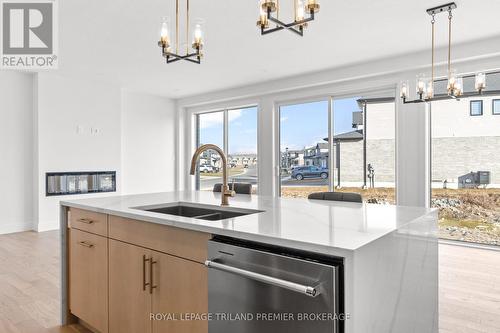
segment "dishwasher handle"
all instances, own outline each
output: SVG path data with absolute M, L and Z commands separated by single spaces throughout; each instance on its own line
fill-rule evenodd
M 303 294 L 310 297 L 317 297 L 320 293 L 317 287 L 312 287 L 277 278 L 238 268 L 213 261 L 208 260 L 204 262 L 208 268 L 212 268 L 218 270 L 231 273 L 268 284 L 269 284 L 286 289 Z

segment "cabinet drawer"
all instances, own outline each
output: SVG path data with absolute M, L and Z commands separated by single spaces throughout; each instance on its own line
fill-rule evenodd
M 108 331 L 108 251 L 107 238 L 75 229 L 70 229 L 69 233 L 69 304 L 70 312 L 100 332 L 104 333 Z
M 109 215 L 109 237 L 118 240 L 155 250 L 202 263 L 207 259 L 207 241 L 211 238 L 210 234 L 178 228 L 124 218 Z
M 70 208 L 70 227 L 81 230 L 104 236 L 107 236 L 108 231 L 107 216 L 106 214 L 98 213 L 74 208 Z

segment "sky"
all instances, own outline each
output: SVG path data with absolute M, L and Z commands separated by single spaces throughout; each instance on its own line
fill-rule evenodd
M 257 154 L 257 107 L 251 107 L 249 108 L 228 110 L 228 121 L 229 127 L 228 132 L 229 150 L 229 154 Z M 200 143 L 204 144 L 211 143 L 223 147 L 223 111 L 211 113 L 200 114 L 199 118 L 200 134 Z
M 280 107 L 280 145 L 283 152 L 287 146 L 291 150 L 312 146 L 319 142 L 326 142 L 322 139 L 328 137 L 328 101 L 323 101 L 284 106 Z M 249 107 L 251 108 L 228 110 L 229 133 L 229 154 L 239 153 L 244 154 L 257 153 L 257 107 Z M 223 111 L 203 114 L 199 115 L 200 139 L 200 144 L 212 143 L 222 147 L 223 143 Z M 358 97 L 334 100 L 333 104 L 334 116 L 334 133 L 337 134 L 352 131 L 352 112 L 360 111 L 356 101 Z
M 291 150 L 295 150 L 313 146 L 320 142 L 327 142 L 323 139 L 328 137 L 328 101 L 321 101 L 309 103 L 292 105 L 280 107 L 280 141 L 281 150 L 284 151 L 287 147 Z M 352 112 L 356 111 L 360 111 L 356 101 L 358 97 L 353 98 L 334 100 L 333 104 L 334 116 L 334 135 L 346 132 L 352 131 Z

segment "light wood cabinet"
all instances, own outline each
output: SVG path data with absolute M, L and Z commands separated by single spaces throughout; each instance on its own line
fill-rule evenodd
M 147 262 L 151 256 L 151 251 L 143 248 L 118 241 L 113 240 L 109 240 L 109 333 L 131 333 L 142 332 L 147 333 L 151 332 L 151 323 L 149 316 L 151 309 L 150 293 L 147 284 L 149 280 L 149 262 Z
M 70 272 L 69 277 L 71 313 L 102 333 L 208 333 L 208 322 L 200 320 L 167 320 L 174 316 L 189 314 L 204 316 L 208 311 L 208 293 L 207 268 L 203 265 L 207 255 L 207 241 L 212 236 L 208 234 L 112 216 L 72 209 L 70 220 Z M 151 320 L 153 314 L 171 316 L 162 320 Z M 105 234 L 107 238 L 89 232 Z M 85 227 L 90 232 L 78 230 Z M 89 220 L 96 221 L 89 224 Z
M 191 314 L 200 316 L 206 314 L 208 309 L 208 301 L 207 268 L 202 264 L 156 252 L 152 252 L 152 257 L 155 263 L 153 266 L 153 281 L 156 286 L 152 294 L 152 313 L 175 314 L 179 319 L 179 315 Z M 171 320 L 153 321 L 153 333 L 160 333 L 167 332 L 178 333 L 188 333 L 197 332 L 204 333 L 208 332 L 208 321 L 197 320 L 194 316 L 191 320 Z
M 107 215 L 105 214 L 88 211 L 79 209 L 71 208 L 69 213 L 70 217 L 69 220 L 71 228 L 77 229 L 85 231 L 99 235 L 107 237 L 108 233 Z
M 207 257 L 207 241 L 210 239 L 211 235 L 202 232 L 194 231 L 135 220 L 114 216 L 109 216 L 109 237 L 118 240 L 152 249 L 161 252 L 203 263 Z
M 71 229 L 70 233 L 69 260 L 69 275 L 70 279 L 69 290 L 69 305 L 71 313 L 75 315 L 102 333 L 108 332 L 108 262 L 107 239 L 103 237 L 75 229 Z

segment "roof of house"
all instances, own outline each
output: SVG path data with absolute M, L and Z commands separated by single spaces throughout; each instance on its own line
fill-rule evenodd
M 339 134 L 334 136 L 334 142 L 354 141 L 359 141 L 363 139 L 363 131 L 361 130 L 356 130 L 352 131 Z M 328 142 L 328 138 L 323 139 Z

